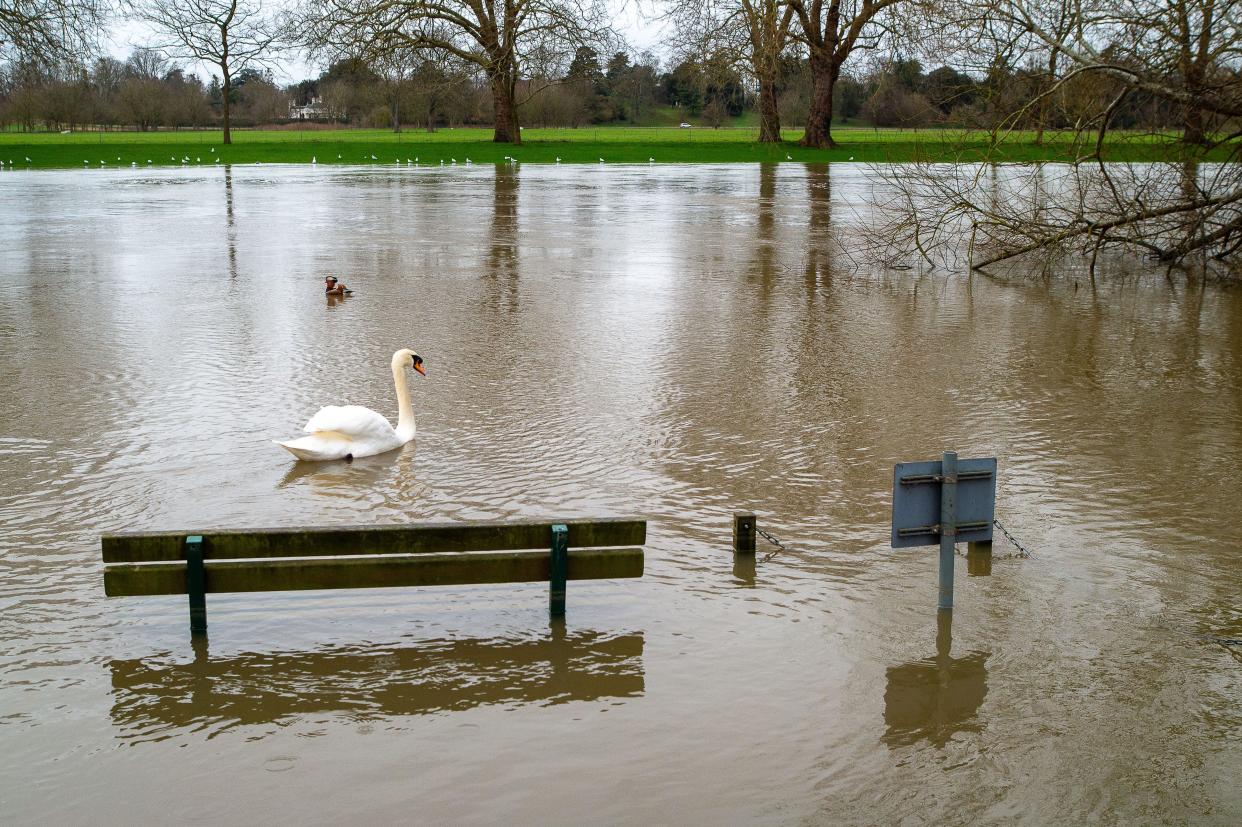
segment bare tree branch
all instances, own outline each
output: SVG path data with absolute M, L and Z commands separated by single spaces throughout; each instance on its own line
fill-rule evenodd
M 153 26 L 164 38 L 155 46 L 170 55 L 210 63 L 220 69 L 222 85 L 223 143 L 231 143 L 230 114 L 232 79 L 245 68 L 269 65 L 287 38 L 285 26 L 256 0 L 131 0 L 132 16 Z
M 0 0 L 0 58 L 19 58 L 45 65 L 63 62 L 79 63 L 97 48 L 97 36 L 109 18 L 112 10 L 109 0 Z

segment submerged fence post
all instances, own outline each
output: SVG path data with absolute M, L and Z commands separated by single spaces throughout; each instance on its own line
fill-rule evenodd
M 940 537 L 939 577 L 939 590 L 938 609 L 952 609 L 953 603 L 954 569 L 956 523 L 957 452 L 944 452 L 942 456 L 941 470 Z
M 754 553 L 756 549 L 756 516 L 752 513 L 736 512 L 733 519 L 733 548 L 735 553 Z
M 186 574 L 191 630 L 192 635 L 205 635 L 207 630 L 205 595 L 205 571 L 203 547 L 203 539 L 201 535 L 191 535 L 186 538 L 185 554 L 186 558 Z
M 992 541 L 972 541 L 967 544 L 967 552 L 968 574 L 972 576 L 990 576 L 992 564 Z
M 980 552 L 973 549 L 974 544 L 972 542 L 971 547 L 967 554 L 968 575 L 973 576 L 991 576 L 992 570 L 992 555 L 989 548 L 989 551 Z
M 550 571 L 550 616 L 555 617 L 561 617 L 565 616 L 566 587 L 568 564 L 567 528 L 566 524 L 553 524 L 551 528 L 552 533 Z

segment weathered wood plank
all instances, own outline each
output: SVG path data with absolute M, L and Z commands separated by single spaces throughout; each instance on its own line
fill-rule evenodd
M 205 559 L 212 560 L 283 557 L 304 557 L 387 554 L 417 554 L 462 551 L 488 551 L 550 548 L 552 520 L 522 522 L 434 523 L 382 526 L 348 526 L 317 528 L 279 528 L 232 530 L 198 530 L 162 532 L 127 532 L 102 535 L 101 544 L 104 563 L 183 561 L 186 535 L 203 535 Z M 572 548 L 644 545 L 647 521 L 635 519 L 582 519 L 564 522 L 569 528 L 568 545 Z
M 206 562 L 206 592 L 213 593 L 480 584 L 548 581 L 550 574 L 550 550 L 497 552 L 399 555 L 326 559 L 211 561 Z M 105 593 L 109 596 L 185 594 L 187 587 L 185 562 L 166 563 L 118 564 L 104 567 Z M 569 551 L 568 578 L 572 580 L 642 577 L 645 556 L 642 548 L 619 549 L 582 549 Z

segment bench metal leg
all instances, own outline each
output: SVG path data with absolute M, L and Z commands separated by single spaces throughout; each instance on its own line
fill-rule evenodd
M 555 617 L 563 617 L 565 613 L 566 587 L 568 568 L 568 532 L 566 524 L 554 524 L 551 528 L 552 534 L 550 570 L 550 616 Z
M 191 535 L 186 538 L 186 563 L 187 591 L 189 599 L 190 625 L 192 635 L 205 635 L 207 630 L 205 591 L 205 571 L 203 551 L 203 541 L 201 535 Z

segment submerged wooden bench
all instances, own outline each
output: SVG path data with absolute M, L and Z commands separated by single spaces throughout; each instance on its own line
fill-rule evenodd
M 191 632 L 206 632 L 206 593 L 214 593 L 508 583 L 550 581 L 550 615 L 564 615 L 566 580 L 642 577 L 647 521 L 632 519 L 590 519 L 559 522 L 493 522 L 202 531 L 198 532 L 127 532 L 101 536 L 105 591 L 108 597 L 189 594 Z

